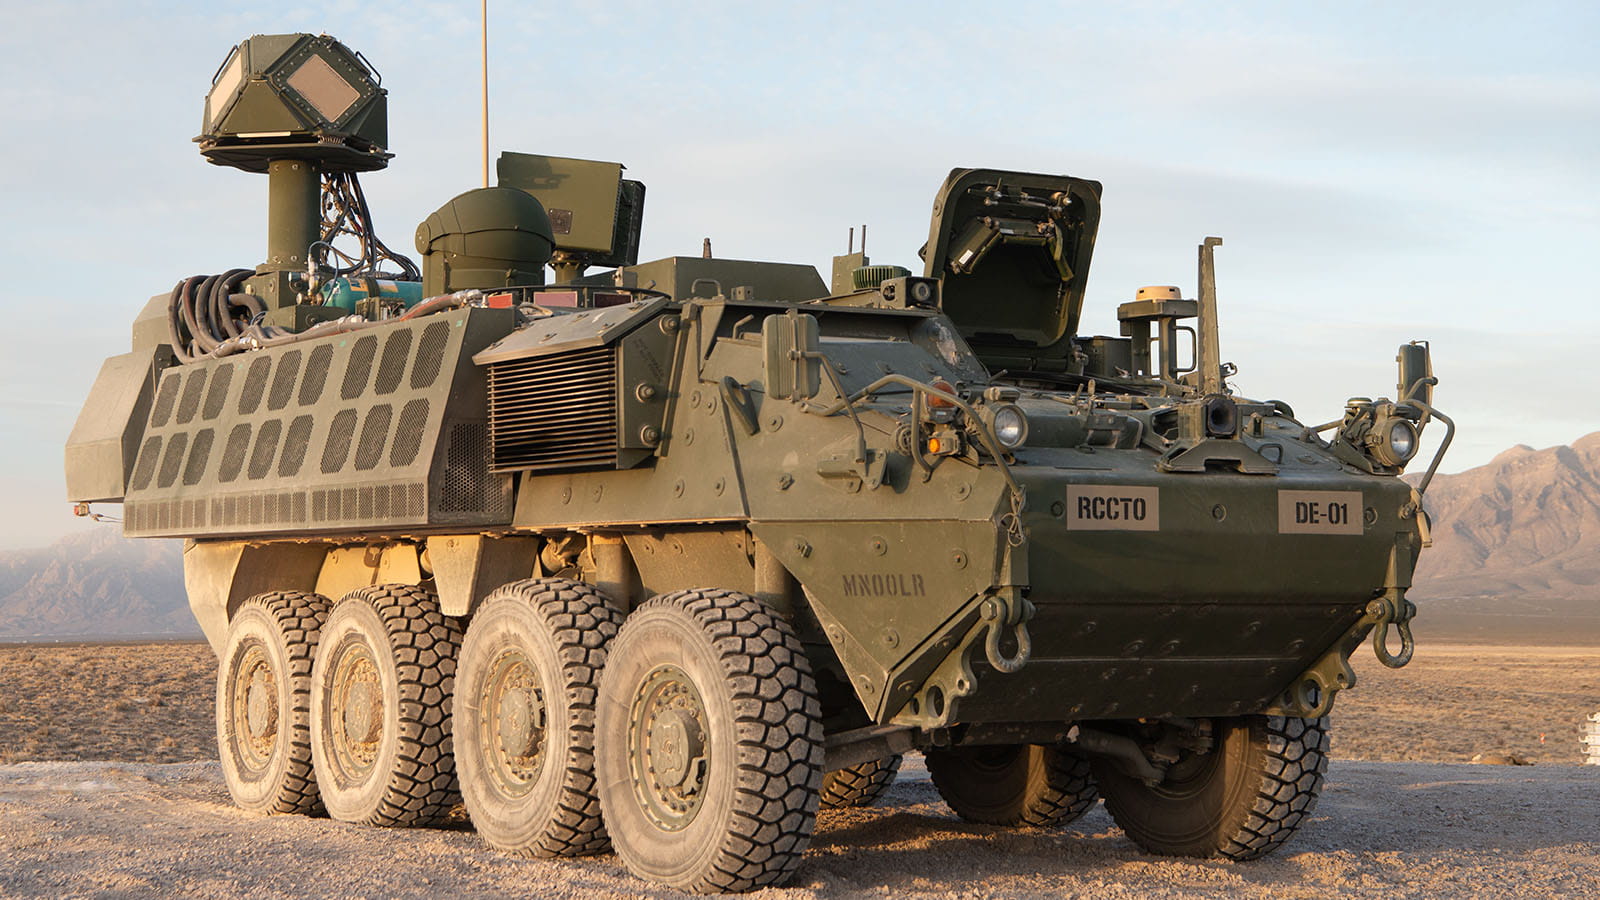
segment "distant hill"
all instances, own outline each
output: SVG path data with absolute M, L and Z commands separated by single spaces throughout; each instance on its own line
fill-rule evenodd
M 0 552 L 0 639 L 147 636 L 199 636 L 199 629 L 189 610 L 183 586 L 180 541 L 124 540 L 113 526 L 69 536 L 44 549 Z
M 1600 431 L 1567 445 L 1539 450 L 1521 444 L 1502 453 L 1486 464 L 1457 474 L 1437 476 L 1426 497 L 1435 545 L 1422 555 L 1412 594 L 1419 604 L 1418 632 L 1446 637 L 1545 640 L 1600 641 Z

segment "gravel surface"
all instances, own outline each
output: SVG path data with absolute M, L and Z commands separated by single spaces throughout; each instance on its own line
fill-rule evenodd
M 1128 842 L 1100 807 L 1076 824 L 1057 831 L 1005 829 L 959 823 L 939 801 L 918 758 L 912 757 L 884 803 L 873 809 L 822 813 L 811 850 L 791 886 L 752 894 L 757 898 L 872 897 L 1316 898 L 1575 897 L 1600 893 L 1600 766 L 1508 767 L 1336 760 L 1314 820 L 1277 855 L 1250 864 L 1166 859 L 1145 855 Z M 384 830 L 298 817 L 258 817 L 232 808 L 215 763 L 165 764 L 57 762 L 0 765 L 0 896 L 380 897 L 505 896 L 549 898 L 668 897 L 676 893 L 633 879 L 612 856 L 556 862 L 518 859 L 490 850 L 469 830 Z

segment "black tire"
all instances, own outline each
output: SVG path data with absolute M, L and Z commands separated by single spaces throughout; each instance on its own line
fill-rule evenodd
M 1088 758 L 1069 748 L 1030 744 L 929 749 L 925 755 L 931 780 L 948 806 L 963 820 L 974 823 L 1018 827 L 1057 827 L 1079 819 L 1093 807 L 1099 796 Z
M 810 667 L 797 636 L 786 621 L 754 597 L 724 590 L 689 590 L 656 597 L 630 614 L 611 646 L 601 681 L 596 742 L 601 807 L 615 850 L 631 871 L 644 878 L 694 892 L 736 892 L 784 882 L 798 865 L 814 828 L 823 754 L 819 704 Z
M 609 645 L 623 616 L 600 592 L 588 585 L 555 577 L 510 583 L 498 589 L 476 609 L 462 645 L 454 698 L 454 745 L 462 795 L 474 827 L 491 846 L 510 852 L 537 857 L 564 857 L 604 852 L 610 845 L 602 823 L 594 771 L 594 731 L 596 687 Z
M 1202 755 L 1187 755 L 1174 764 L 1161 784 L 1152 787 L 1122 772 L 1109 760 L 1096 760 L 1095 769 L 1110 814 L 1136 844 L 1152 854 L 1197 857 L 1223 857 L 1240 861 L 1259 858 L 1284 844 L 1314 809 L 1324 777 L 1329 743 L 1326 718 L 1306 719 L 1271 716 L 1213 720 L 1214 749 Z
M 820 791 L 820 807 L 824 809 L 835 809 L 873 806 L 894 782 L 903 760 L 901 753 L 888 756 L 826 773 Z
M 331 817 L 343 821 L 382 826 L 423 826 L 441 823 L 459 801 L 451 743 L 450 700 L 461 633 L 455 622 L 440 613 L 435 596 L 417 585 L 378 585 L 354 591 L 334 605 L 323 628 L 313 670 L 312 751 L 321 797 Z
M 328 612 L 328 600 L 312 592 L 282 591 L 257 595 L 245 601 L 232 617 L 219 663 L 215 708 L 216 733 L 224 780 L 237 807 L 254 812 L 282 814 L 319 814 L 322 809 L 313 767 L 310 736 L 311 672 L 320 630 Z

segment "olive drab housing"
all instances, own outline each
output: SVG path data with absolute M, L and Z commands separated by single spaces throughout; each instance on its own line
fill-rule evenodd
M 1004 825 L 1056 825 L 1082 814 L 1100 793 L 1132 839 L 1155 852 L 1252 858 L 1281 845 L 1307 815 L 1323 777 L 1328 709 L 1356 680 L 1347 660 L 1369 634 L 1385 664 L 1403 665 L 1412 652 L 1406 591 L 1428 527 L 1419 502 L 1440 455 L 1416 488 L 1398 478 L 1436 412 L 1427 344 L 1402 346 L 1396 399 L 1353 399 L 1340 418 L 1308 428 L 1283 402 L 1234 395 L 1219 350 L 1213 237 L 1200 246 L 1197 297 L 1153 286 L 1120 307 L 1121 336 L 1079 334 L 1103 193 L 1097 181 L 990 169 L 955 169 L 937 192 L 920 274 L 846 253 L 827 284 L 811 266 L 693 256 L 637 262 L 645 190 L 615 163 L 504 153 L 497 186 L 459 193 L 417 228 L 420 269 L 376 239 L 356 175 L 387 165 L 386 93 L 363 57 L 328 36 L 269 34 L 241 42 L 214 77 L 199 145 L 210 162 L 269 174 L 268 259 L 256 267 L 185 279 L 144 307 L 129 351 L 105 362 L 66 448 L 68 497 L 79 504 L 122 502 L 126 535 L 185 539 L 185 582 L 196 617 L 219 656 L 218 737 L 230 788 L 242 806 L 392 825 L 427 824 L 459 790 L 477 829 L 495 846 L 554 857 L 613 846 L 638 874 L 692 890 L 743 890 L 785 879 L 804 849 L 817 807 L 875 800 L 908 750 L 923 750 L 938 790 L 964 819 Z

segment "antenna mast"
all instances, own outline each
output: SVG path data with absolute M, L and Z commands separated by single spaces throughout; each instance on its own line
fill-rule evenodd
M 482 163 L 483 187 L 490 187 L 489 174 L 489 132 L 488 69 L 487 0 L 480 0 L 482 56 L 482 144 L 483 148 Z

